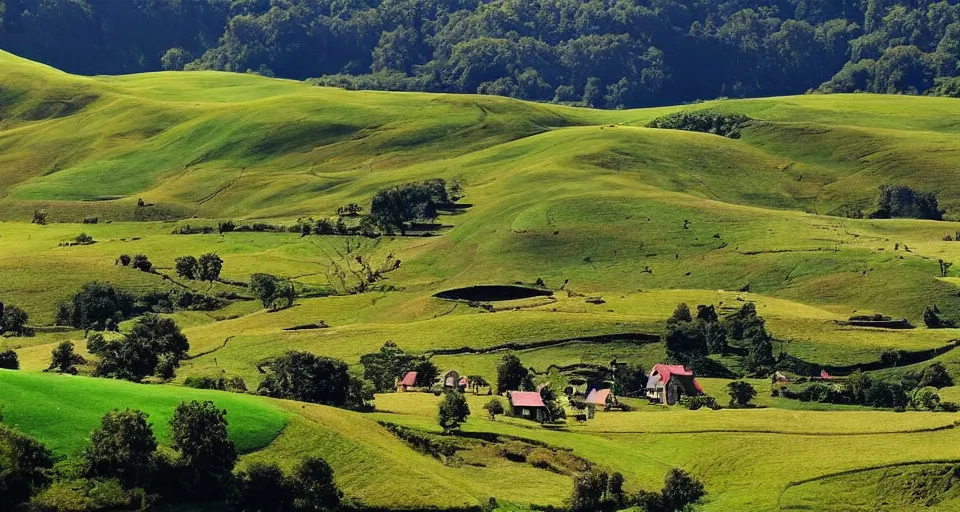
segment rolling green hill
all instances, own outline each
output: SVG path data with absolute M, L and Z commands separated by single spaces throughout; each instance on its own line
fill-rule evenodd
M 6 419 L 64 454 L 80 448 L 102 412 L 114 407 L 143 407 L 160 433 L 178 400 L 209 396 L 228 410 L 233 434 L 252 460 L 276 461 L 287 467 L 306 454 L 328 457 L 347 495 L 381 507 L 478 506 L 491 497 L 522 505 L 563 505 L 572 476 L 505 459 L 499 444 L 471 449 L 460 464 L 416 453 L 377 421 L 434 432 L 436 404 L 432 394 L 380 395 L 375 415 L 178 387 L 186 376 L 237 375 L 255 390 L 261 376 L 256 363 L 293 348 L 339 358 L 358 369 L 359 358 L 391 341 L 446 368 L 493 379 L 506 343 L 542 378 L 554 378 L 558 367 L 606 365 L 613 359 L 644 367 L 665 360 L 662 326 L 678 303 L 715 304 L 723 315 L 753 301 L 781 350 L 812 365 L 847 372 L 859 364 L 887 375 L 922 369 L 936 359 L 960 379 L 959 329 L 924 329 L 922 309 L 936 303 L 946 317 L 960 320 L 958 273 L 941 276 L 938 260 L 960 261 L 960 243 L 943 238 L 960 230 L 960 188 L 954 160 L 960 148 L 960 100 L 907 96 L 831 95 L 719 101 L 669 108 L 605 111 L 536 104 L 498 97 L 347 91 L 249 75 L 199 72 L 80 78 L 0 52 L 0 301 L 24 307 L 38 332 L 33 338 L 0 337 L 0 348 L 17 350 L 23 373 L 0 372 L 0 400 Z M 956 414 L 873 411 L 770 397 L 767 380 L 755 380 L 760 410 L 676 411 L 652 406 L 551 432 L 517 420 L 482 420 L 482 397 L 472 397 L 468 431 L 542 443 L 626 475 L 629 490 L 657 488 L 669 467 L 683 466 L 702 478 L 711 494 L 704 510 L 801 510 L 829 491 L 836 510 L 892 510 L 919 504 L 883 494 L 889 482 L 911 495 L 906 481 L 955 460 Z M 178 288 L 233 297 L 222 310 L 170 313 L 190 340 L 190 355 L 171 384 L 151 386 L 43 375 L 54 343 L 67 339 L 85 348 L 84 332 L 51 328 L 57 305 L 90 281 L 108 281 L 135 293 Z M 182 225 L 215 226 L 218 221 L 293 223 L 299 216 L 334 217 L 337 208 L 354 201 L 366 207 L 381 187 L 427 178 L 462 179 L 470 208 L 442 216 L 435 236 L 343 237 L 267 232 L 173 235 Z M 873 211 L 880 185 L 906 185 L 939 195 L 947 221 L 852 219 L 830 215 L 847 205 Z M 332 296 L 331 261 L 357 255 L 379 259 L 394 253 L 403 265 L 369 293 Z M 750 116 L 740 139 L 644 127 L 650 120 L 676 111 L 706 109 Z M 539 277 L 554 295 L 479 304 L 435 298 L 438 292 L 481 284 L 534 284 Z M 292 308 L 269 313 L 239 284 L 260 271 L 292 279 L 304 293 Z M 174 278 L 174 258 L 216 251 L 224 260 L 223 282 L 208 284 Z M 846 326 L 842 321 L 864 312 L 906 317 L 917 329 L 897 330 Z M 120 254 L 149 256 L 158 273 L 144 273 L 114 263 Z M 919 363 L 894 368 L 882 356 L 900 349 Z M 725 403 L 725 379 L 709 379 L 708 391 Z M 49 212 L 48 225 L 29 224 L 36 207 Z M 85 246 L 64 245 L 83 231 L 97 241 Z M 855 483 L 868 489 L 860 494 L 832 491 Z M 69 430 L 55 425 L 65 417 L 75 419 Z M 295 330 L 323 320 L 327 328 Z M 883 468 L 917 463 L 895 474 Z M 432 492 L 412 493 L 424 481 Z M 946 492 L 941 508 L 957 500 Z

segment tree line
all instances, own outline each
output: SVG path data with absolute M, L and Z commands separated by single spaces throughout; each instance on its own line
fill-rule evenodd
M 340 3 L 329 0 L 161 0 L 119 3 L 107 0 L 0 0 L 0 48 L 77 73 L 94 74 L 187 69 L 214 69 L 299 79 L 318 77 L 317 83 L 353 88 L 493 94 L 610 108 L 676 103 L 709 98 L 793 94 L 815 89 L 827 92 L 929 93 L 954 96 L 960 93 L 960 8 L 955 1 L 839 0 L 623 0 L 612 2 L 597 0 L 498 0 L 358 0 Z

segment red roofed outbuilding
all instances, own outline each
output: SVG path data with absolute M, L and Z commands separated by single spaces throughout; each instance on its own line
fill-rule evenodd
M 609 410 L 611 406 L 615 405 L 617 401 L 611 389 L 601 389 L 593 388 L 587 395 L 584 401 L 587 406 L 587 412 L 588 418 L 594 418 L 597 408 L 601 408 L 604 410 Z
M 664 404 L 673 405 L 683 396 L 697 396 L 703 394 L 703 389 L 694 376 L 693 372 L 682 365 L 674 365 L 656 364 L 650 372 L 646 388 L 647 398 Z
M 545 421 L 547 417 L 547 408 L 539 392 L 530 392 L 512 391 L 507 393 L 508 398 L 513 416 L 539 421 Z
M 397 388 L 397 392 L 404 392 L 408 391 L 415 386 L 417 376 L 417 372 L 411 371 L 406 373 L 402 379 L 398 381 Z

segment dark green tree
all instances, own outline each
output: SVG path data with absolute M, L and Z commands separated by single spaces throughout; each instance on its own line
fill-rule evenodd
M 731 382 L 727 386 L 730 398 L 730 407 L 737 408 L 747 407 L 757 394 L 756 390 L 748 382 L 740 380 Z
M 317 457 L 306 457 L 294 469 L 293 477 L 297 497 L 295 503 L 298 510 L 313 511 L 329 511 L 338 510 L 343 494 L 338 487 L 334 477 L 334 472 L 330 466 L 324 459 Z
M 83 453 L 84 475 L 93 478 L 117 478 L 126 485 L 131 487 L 143 485 L 153 469 L 154 455 L 158 445 L 151 426 L 147 421 L 148 415 L 138 410 L 127 410 L 123 411 L 115 410 L 107 413 L 102 417 L 100 426 L 92 432 L 90 444 Z
M 192 256 L 189 255 L 176 258 L 175 263 L 175 271 L 178 276 L 182 278 L 192 280 L 197 278 L 199 267 L 197 259 Z
M 295 488 L 293 480 L 285 475 L 277 465 L 258 462 L 254 462 L 238 473 L 237 478 L 237 485 L 238 489 L 233 508 L 240 512 L 286 512 L 294 510 Z
M 232 472 L 237 459 L 237 452 L 234 443 L 229 439 L 226 418 L 227 411 L 218 409 L 211 401 L 202 402 L 193 401 L 179 403 L 170 422 L 172 447 L 179 455 L 177 463 L 182 473 L 182 478 L 195 497 L 213 499 L 223 497 L 232 479 Z
M 18 355 L 13 349 L 8 349 L 0 352 L 0 369 L 15 370 L 19 370 L 20 367 Z
M 527 387 L 526 383 L 531 380 L 528 369 L 524 367 L 519 358 L 513 354 L 504 355 L 497 367 L 497 393 L 501 394 L 507 391 L 511 391 L 520 390 Z
M 69 341 L 63 341 L 52 350 L 50 366 L 47 369 L 47 371 L 55 371 L 58 373 L 77 374 L 76 366 L 85 363 L 84 358 L 75 352 L 73 343 Z
M 470 410 L 464 395 L 458 392 L 447 390 L 444 393 L 438 409 L 438 420 L 440 425 L 445 433 L 450 433 L 459 430 L 461 424 L 465 422 L 470 414 Z
M 335 406 L 344 406 L 348 404 L 350 385 L 350 378 L 347 365 L 342 361 L 305 352 L 291 351 L 260 365 L 267 372 L 259 387 L 259 392 L 268 396 Z
M 12 509 L 28 501 L 32 495 L 49 482 L 48 472 L 53 466 L 53 458 L 51 453 L 40 443 L 10 428 L 0 424 L 0 504 Z

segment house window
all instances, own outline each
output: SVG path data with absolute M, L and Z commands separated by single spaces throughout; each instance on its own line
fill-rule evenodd
M 531 415 L 531 411 L 528 409 L 523 409 L 522 412 L 522 416 L 529 416 Z

